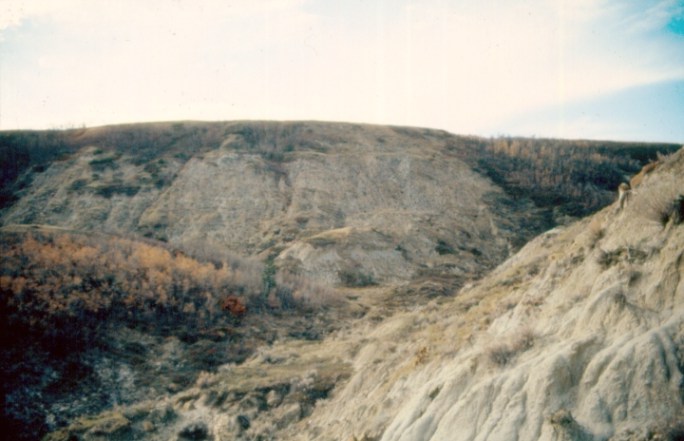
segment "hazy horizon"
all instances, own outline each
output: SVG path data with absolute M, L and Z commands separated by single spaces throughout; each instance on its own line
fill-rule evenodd
M 0 4 L 0 130 L 61 128 L 155 121 L 196 120 L 315 120 L 429 127 L 466 135 L 492 136 L 501 135 L 684 143 L 684 0 L 648 0 L 638 4 L 600 0 L 529 0 L 477 2 L 431 0 L 420 2 L 407 0 L 336 3 L 322 0 L 208 1 L 157 1 L 3 0 Z

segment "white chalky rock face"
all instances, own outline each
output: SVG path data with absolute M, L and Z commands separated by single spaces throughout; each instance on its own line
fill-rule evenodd
M 682 209 L 680 195 L 684 190 L 684 150 L 672 156 L 644 181 L 629 205 L 620 211 L 612 206 L 579 223 L 541 235 L 476 285 L 463 290 L 450 306 L 429 305 L 417 311 L 391 318 L 365 336 L 366 344 L 355 354 L 355 374 L 305 422 L 307 430 L 298 439 L 318 435 L 318 439 L 380 439 L 384 441 L 490 440 L 650 439 L 648 435 L 674 433 L 684 420 L 684 228 L 674 212 Z M 668 205 L 664 217 L 652 212 Z

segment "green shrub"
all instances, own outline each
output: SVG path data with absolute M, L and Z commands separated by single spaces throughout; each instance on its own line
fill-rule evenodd
M 140 191 L 140 186 L 133 185 L 117 184 L 113 184 L 111 185 L 98 187 L 95 191 L 96 194 L 103 197 L 108 199 L 115 195 L 123 195 L 131 197 L 136 195 Z
M 274 257 L 269 257 L 264 267 L 262 275 L 262 297 L 265 299 L 271 292 L 276 286 L 276 282 L 275 278 L 277 270 L 274 261 Z
M 86 187 L 87 183 L 88 182 L 84 179 L 78 179 L 74 181 L 73 181 L 69 188 L 70 191 L 78 192 L 79 191 Z

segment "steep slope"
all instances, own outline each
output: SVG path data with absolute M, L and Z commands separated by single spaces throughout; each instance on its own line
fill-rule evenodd
M 53 431 L 49 439 L 471 439 L 605 439 L 638 430 L 674 430 L 681 412 L 678 318 L 682 239 L 680 221 L 682 170 L 681 152 L 644 178 L 622 211 L 614 205 L 583 221 L 542 235 L 483 281 L 457 288 L 482 276 L 537 232 L 568 215 L 602 206 L 624 174 L 656 155 L 661 146 L 509 140 L 490 141 L 431 130 L 324 123 L 192 123 L 186 122 L 83 129 L 64 134 L 0 135 L 2 170 L 1 212 L 3 256 L 1 313 L 23 326 L 78 332 L 80 319 L 93 328 L 108 323 L 96 345 L 70 345 L 65 360 L 45 364 L 20 344 L 4 342 L 6 371 L 14 376 L 1 392 L 13 400 L 12 417 L 25 426 L 31 417 Z M 310 280 L 350 287 L 333 293 L 336 301 L 318 308 L 293 309 L 293 300 L 318 294 Z M 227 294 L 235 294 L 251 308 L 246 317 L 236 321 L 219 309 Z M 243 265 L 226 253 L 255 257 L 248 280 L 232 273 Z M 140 266 L 133 249 L 148 250 L 157 259 Z M 139 325 L 152 319 L 163 322 L 163 332 Z M 31 386 L 16 380 L 28 364 Z M 631 355 L 652 352 L 649 361 Z M 51 346 L 40 335 L 33 344 Z M 109 315 L 98 304 L 113 306 Z
M 319 342 L 277 341 L 240 366 L 228 365 L 198 380 L 192 387 L 161 402 L 146 402 L 81 420 L 52 436 L 51 440 L 79 436 L 85 439 L 222 439 L 419 440 L 625 440 L 680 439 L 684 431 L 684 281 L 684 149 L 661 163 L 630 195 L 625 209 L 615 203 L 589 218 L 539 236 L 483 280 L 461 290 L 454 299 L 440 299 L 385 317 L 386 304 L 379 290 L 365 293 L 378 298 L 364 318 L 353 322 Z
M 366 336 L 366 343 L 354 359 L 355 372 L 348 383 L 310 417 L 300 438 L 339 439 L 428 440 L 680 439 L 684 425 L 684 332 L 684 225 L 684 151 L 680 151 L 647 177 L 633 193 L 623 211 L 614 205 L 574 225 L 549 232 L 534 240 L 479 284 L 465 289 L 446 307 L 429 306 L 387 321 Z
M 229 123 L 212 127 L 215 146 L 201 146 L 200 153 L 188 158 L 176 148 L 162 150 L 152 159 L 142 161 L 137 151 L 119 150 L 117 145 L 92 146 L 89 132 L 82 133 L 84 147 L 65 160 L 53 162 L 21 192 L 19 200 L 3 212 L 2 224 L 46 224 L 79 229 L 151 236 L 188 249 L 206 244 L 245 255 L 279 256 L 277 265 L 286 265 L 289 270 L 331 282 L 340 282 L 340 274 L 352 282 L 390 282 L 415 278 L 419 272 L 438 268 L 442 274 L 469 279 L 505 255 L 518 234 L 509 218 L 513 214 L 502 191 L 445 150 L 443 141 L 400 134 L 391 128 L 329 124 Z M 94 139 L 98 142 L 122 142 L 116 139 Z
M 480 275 L 565 214 L 602 207 L 626 172 L 635 171 L 658 152 L 670 152 L 675 146 L 511 139 L 489 140 L 451 135 L 437 130 L 331 123 L 226 122 L 222 123 L 182 122 L 116 126 L 58 132 L 0 132 L 0 159 L 2 163 L 0 224 L 45 224 L 86 231 L 99 231 L 155 238 L 183 248 L 217 248 L 248 256 L 275 259 L 276 266 L 330 283 L 353 285 L 402 282 L 439 276 L 450 278 L 455 286 Z

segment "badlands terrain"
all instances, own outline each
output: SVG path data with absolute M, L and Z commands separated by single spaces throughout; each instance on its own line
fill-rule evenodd
M 684 435 L 683 352 L 684 156 L 678 145 L 455 136 L 439 130 L 330 123 L 176 122 L 41 132 L 0 132 L 2 169 L 0 199 L 2 351 L 2 426 L 14 439 L 155 440 L 309 439 L 332 440 L 623 440 L 678 439 Z M 651 163 L 634 181 L 623 203 L 618 203 L 616 188 Z

